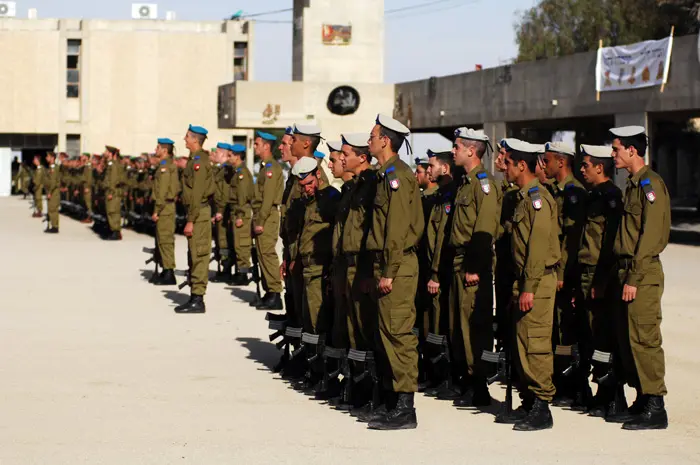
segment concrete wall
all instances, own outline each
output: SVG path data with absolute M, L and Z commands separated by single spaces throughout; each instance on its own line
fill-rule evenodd
M 396 84 L 397 102 L 395 115 L 415 129 L 426 128 L 455 127 L 463 125 L 479 125 L 489 122 L 508 122 L 571 118 L 601 115 L 628 114 L 700 109 L 700 64 L 698 58 L 697 35 L 674 38 L 669 81 L 663 94 L 658 87 L 626 91 L 601 93 L 600 101 L 596 102 L 595 79 L 596 52 L 592 52 L 450 76 L 436 78 L 431 86 L 430 79 Z M 558 105 L 554 106 L 551 100 L 557 100 Z
M 390 114 L 394 104 L 394 87 L 390 84 L 351 84 L 361 95 L 361 103 L 355 114 L 346 116 L 338 116 L 329 112 L 326 106 L 328 95 L 338 85 L 333 83 L 288 82 L 284 83 L 246 82 L 240 81 L 235 83 L 235 126 L 239 128 L 285 128 L 295 123 L 302 124 L 316 124 L 320 126 L 326 139 L 337 140 L 341 132 L 370 132 L 378 112 Z M 273 106 L 280 105 L 280 113 L 275 121 L 270 121 L 262 115 L 268 104 Z
M 353 82 L 384 83 L 384 0 L 355 0 L 349 1 L 327 0 L 294 0 L 293 77 L 294 81 L 325 82 Z M 325 45 L 322 40 L 322 28 L 323 24 L 332 25 L 352 25 L 352 37 L 350 45 Z
M 233 41 L 247 41 L 253 25 L 234 21 L 195 22 L 151 20 L 121 21 L 87 20 L 12 20 L 0 20 L 0 84 L 5 91 L 0 96 L 0 133 L 58 133 L 58 150 L 65 150 L 66 134 L 80 134 L 83 151 L 102 152 L 105 144 L 115 145 L 128 155 L 153 150 L 157 137 L 170 137 L 177 142 L 178 150 L 184 150 L 183 137 L 189 123 L 203 125 L 211 131 L 210 140 L 230 140 L 232 131 L 217 129 L 217 89 L 221 83 L 233 81 Z M 82 43 L 80 63 L 80 99 L 66 98 L 66 56 L 68 39 L 80 39 Z

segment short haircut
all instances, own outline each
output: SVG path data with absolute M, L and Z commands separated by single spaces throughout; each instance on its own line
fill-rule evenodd
M 454 160 L 452 154 L 449 152 L 445 152 L 443 153 L 439 153 L 434 156 L 438 162 L 439 162 L 444 165 L 448 165 L 450 168 L 450 173 L 454 173 Z
M 388 138 L 390 142 L 390 146 L 393 153 L 398 153 L 403 144 L 405 140 L 405 136 L 395 131 L 380 125 L 380 135 Z
M 267 140 L 260 136 L 256 137 L 259 139 L 260 139 L 261 143 L 269 146 L 271 151 L 272 151 L 273 143 L 275 141 Z
M 521 161 L 525 162 L 530 172 L 534 174 L 536 171 L 538 156 L 537 154 L 523 152 L 514 150 L 508 152 L 512 160 L 517 163 L 517 162 Z
M 203 145 L 205 141 L 207 138 L 207 136 L 202 134 L 192 132 L 193 135 L 197 140 L 200 145 Z
M 593 156 L 589 156 L 591 163 L 595 166 L 602 166 L 606 177 L 611 178 L 614 176 L 614 170 L 615 166 L 613 158 L 598 158 Z
M 372 156 L 371 155 L 369 151 L 369 147 L 362 147 L 350 146 L 354 152 L 358 157 L 361 156 L 365 156 L 366 158 L 367 163 L 371 163 Z
M 310 149 L 313 153 L 317 150 L 321 140 L 321 138 L 317 136 L 315 136 L 303 135 L 311 142 L 310 147 Z
M 475 148 L 478 158 L 482 159 L 486 151 L 487 146 L 484 141 L 480 141 L 471 139 L 462 139 L 462 144 L 465 146 L 470 147 L 470 146 Z
M 633 146 L 636 149 L 639 156 L 644 157 L 646 153 L 647 147 L 647 139 L 645 134 L 634 135 L 636 136 L 622 137 L 618 137 L 619 140 L 622 146 L 628 149 Z

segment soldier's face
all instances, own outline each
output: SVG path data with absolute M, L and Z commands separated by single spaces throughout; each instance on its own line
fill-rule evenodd
M 340 160 L 341 152 L 331 152 L 329 156 L 329 168 L 335 178 L 340 178 L 344 171 L 343 165 Z
M 551 152 L 546 152 L 543 158 L 544 164 L 543 168 L 547 178 L 552 178 L 556 176 L 562 168 L 563 162 L 560 157 Z
M 581 165 L 580 171 L 586 183 L 591 184 L 595 184 L 600 174 L 602 167 L 599 165 L 597 166 L 593 164 L 590 156 L 584 155 Z
M 316 189 L 317 189 L 319 180 L 316 173 L 308 175 L 306 178 L 298 180 L 303 193 L 306 197 L 310 197 L 315 195 Z
M 470 153 L 471 147 L 464 145 L 464 141 L 458 139 L 454 142 L 452 151 L 454 163 L 458 166 L 465 166 L 469 157 Z
M 535 174 L 540 182 L 540 183 L 544 183 L 547 181 L 548 177 L 546 169 L 546 163 L 543 157 L 538 157 L 537 160 Z
M 292 140 L 292 135 L 285 134 L 282 138 L 279 147 L 281 153 L 281 157 L 282 161 L 286 162 L 290 162 L 292 158 L 291 146 Z
M 369 151 L 372 156 L 376 156 L 382 153 L 386 142 L 384 141 L 385 137 L 381 136 L 381 128 L 379 125 L 375 125 L 370 134 L 368 141 L 369 147 Z
M 425 187 L 428 183 L 427 173 L 425 167 L 419 164 L 416 168 L 415 174 L 415 178 L 418 184 L 421 188 Z
M 504 159 L 506 179 L 510 182 L 515 182 L 519 176 L 520 170 L 518 163 L 515 163 L 508 152 Z
M 431 157 L 430 160 L 430 164 L 427 170 L 427 175 L 430 181 L 431 182 L 436 183 L 440 180 L 438 179 L 445 174 L 444 171 L 443 164 L 439 161 L 438 161 L 437 157 Z
M 506 169 L 505 162 L 506 150 L 502 147 L 501 147 L 495 161 L 495 168 L 499 171 L 504 173 Z
M 628 163 L 627 162 L 630 158 L 630 154 L 629 149 L 626 148 L 621 144 L 619 139 L 614 139 L 612 146 L 612 156 L 614 160 L 616 168 L 620 169 L 624 169 L 628 167 Z

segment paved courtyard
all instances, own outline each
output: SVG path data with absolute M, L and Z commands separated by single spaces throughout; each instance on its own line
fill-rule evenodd
M 249 299 L 255 291 L 211 283 L 206 298 L 206 315 L 175 315 L 173 307 L 188 297 L 172 288 L 154 288 L 143 278 L 149 274 L 142 248 L 154 244 L 150 237 L 125 230 L 123 242 L 102 242 L 86 226 L 62 216 L 60 235 L 45 235 L 41 221 L 30 217 L 29 203 L 16 198 L 1 198 L 0 203 L 0 443 L 0 464 L 305 464 L 552 464 L 700 464 L 700 246 L 670 245 L 662 257 L 666 274 L 663 330 L 667 364 L 669 430 L 657 432 L 632 432 L 574 412 L 553 408 L 555 429 L 537 433 L 515 433 L 508 426 L 495 424 L 491 413 L 452 408 L 451 404 L 417 395 L 418 430 L 392 432 L 370 431 L 353 419 L 291 389 L 268 370 L 279 354 L 268 341 L 265 313 L 251 308 L 242 299 Z M 186 242 L 177 237 L 178 268 L 186 265 Z M 500 401 L 505 397 L 503 388 L 491 386 L 492 397 Z

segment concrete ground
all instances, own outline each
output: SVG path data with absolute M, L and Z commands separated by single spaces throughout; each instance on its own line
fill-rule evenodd
M 274 464 L 466 464 L 672 464 L 700 463 L 700 385 L 698 268 L 700 247 L 670 245 L 663 256 L 666 275 L 663 330 L 667 361 L 669 430 L 656 432 L 627 432 L 619 426 L 560 409 L 553 409 L 555 429 L 537 433 L 518 433 L 494 423 L 492 414 L 453 408 L 450 404 L 417 395 L 418 430 L 393 432 L 370 431 L 354 419 L 294 391 L 267 369 L 279 358 L 276 349 L 267 342 L 268 330 L 263 314 L 241 301 L 252 296 L 254 288 L 235 290 L 223 285 L 209 285 L 206 315 L 175 315 L 173 306 L 187 297 L 170 288 L 166 290 L 147 284 L 142 246 L 152 246 L 152 238 L 126 231 L 122 243 L 102 242 L 85 226 L 63 217 L 59 236 L 45 235 L 40 220 L 30 218 L 29 204 L 16 198 L 1 198 L 0 203 L 0 348 L 0 464 Z M 185 239 L 177 237 L 178 267 L 185 265 Z M 492 396 L 502 401 L 505 390 L 492 385 Z

